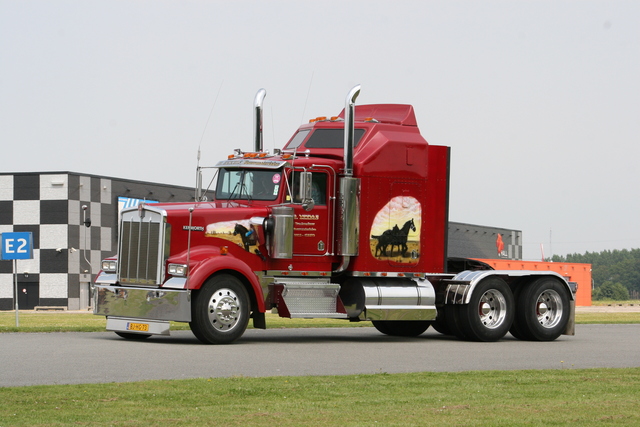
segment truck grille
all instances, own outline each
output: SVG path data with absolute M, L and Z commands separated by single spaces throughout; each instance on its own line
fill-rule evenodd
M 160 284 L 163 264 L 163 248 L 164 222 L 161 215 L 154 212 L 145 211 L 145 216 L 140 217 L 136 211 L 134 215 L 123 213 L 119 249 L 119 278 L 121 283 L 127 283 L 143 285 L 153 285 Z

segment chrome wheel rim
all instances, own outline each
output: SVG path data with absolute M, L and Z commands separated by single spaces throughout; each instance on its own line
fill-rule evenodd
M 536 302 L 536 314 L 539 324 L 546 328 L 553 328 L 560 322 L 563 312 L 563 306 L 561 296 L 554 290 L 546 290 L 540 294 Z
M 208 317 L 210 322 L 214 328 L 220 331 L 228 331 L 233 329 L 238 323 L 241 316 L 241 308 L 239 303 L 239 299 L 236 293 L 229 289 L 224 288 L 218 290 L 214 293 L 209 301 L 208 308 Z
M 506 317 L 507 311 L 506 312 L 507 306 L 506 299 L 502 293 L 497 290 L 493 289 L 485 292 L 479 300 L 478 313 L 480 322 L 486 327 L 490 329 L 496 328 L 503 324 Z

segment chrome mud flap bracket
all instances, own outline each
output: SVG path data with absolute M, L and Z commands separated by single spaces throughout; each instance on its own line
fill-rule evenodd
M 563 333 L 563 335 L 569 335 L 574 336 L 575 334 L 575 300 L 571 300 L 570 303 L 570 313 L 569 318 L 566 329 Z

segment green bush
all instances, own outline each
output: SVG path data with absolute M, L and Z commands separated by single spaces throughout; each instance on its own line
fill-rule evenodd
M 606 281 L 599 287 L 594 290 L 592 296 L 593 300 L 612 300 L 623 301 L 629 299 L 629 292 L 627 288 L 620 283 L 614 283 L 610 281 Z

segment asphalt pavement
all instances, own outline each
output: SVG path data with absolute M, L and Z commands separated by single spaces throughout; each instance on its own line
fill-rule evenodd
M 230 345 L 204 345 L 199 343 L 190 331 L 175 331 L 170 337 L 159 336 L 143 341 L 132 341 L 121 339 L 111 332 L 89 333 L 74 332 L 58 333 L 0 333 L 0 387 L 45 384 L 75 384 L 137 381 L 153 379 L 172 379 L 244 376 L 255 377 L 274 376 L 337 375 L 356 374 L 485 370 L 556 369 L 640 367 L 640 324 L 601 325 L 576 325 L 576 336 L 562 336 L 553 342 L 529 342 L 516 340 L 509 335 L 498 342 L 490 343 L 467 342 L 441 335 L 430 329 L 418 338 L 389 337 L 381 334 L 373 328 L 327 328 L 248 330 L 240 340 Z

